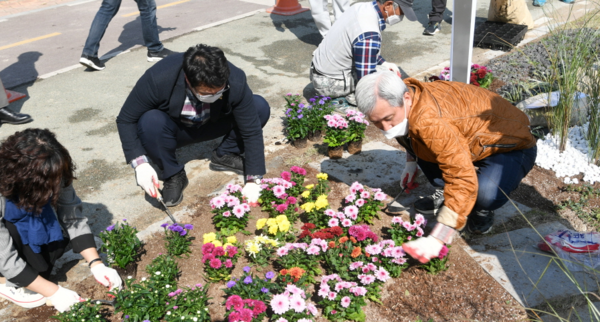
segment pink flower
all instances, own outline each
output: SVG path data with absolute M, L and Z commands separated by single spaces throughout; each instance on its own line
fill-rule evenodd
M 279 248 L 276 252 L 277 254 L 277 255 L 281 257 L 284 256 L 288 254 L 288 248 L 284 247 Z
M 214 251 L 213 252 L 214 255 L 217 256 L 221 256 L 225 255 L 225 251 L 222 246 L 218 246 L 220 247 L 215 247 Z
M 348 227 L 352 225 L 352 221 L 351 220 L 346 218 L 347 219 L 343 219 L 342 222 L 342 226 L 344 227 Z
M 374 199 L 378 201 L 383 201 L 387 197 L 385 193 L 381 192 L 377 192 L 376 194 L 375 192 Z
M 333 292 L 329 292 L 328 297 L 328 299 L 332 301 L 337 297 L 337 293 L 332 291 Z
M 422 237 L 424 233 L 422 229 L 420 228 L 422 227 L 417 227 L 417 232 L 416 236 L 418 237 Z
M 214 258 L 210 260 L 210 264 L 211 268 L 215 269 L 219 269 L 222 265 L 222 264 L 221 260 L 217 258 Z
M 392 260 L 392 264 L 393 263 L 400 265 L 404 265 L 402 264 L 406 263 L 407 259 L 405 258 L 396 258 Z
M 339 220 L 335 218 L 333 218 L 328 221 L 329 228 L 330 227 L 340 226 L 339 225 Z
M 297 198 L 292 196 L 291 196 L 287 198 L 287 202 L 290 204 L 292 204 L 292 205 L 297 203 Z
M 412 225 L 408 222 L 403 222 L 402 225 L 406 230 L 410 232 L 411 231 L 415 229 L 417 227 Z
M 336 215 L 334 214 L 336 214 L 334 210 L 330 209 L 328 209 L 324 212 L 326 216 L 332 217 Z
M 295 295 L 291 297 L 289 306 L 292 310 L 293 308 L 296 313 L 300 313 L 306 309 L 306 302 L 300 296 L 296 295 Z
M 371 263 L 368 263 L 367 266 L 370 269 L 368 270 L 375 271 L 377 268 L 377 266 Z
M 227 268 L 231 268 L 233 265 L 232 261 L 229 259 L 228 258 L 225 262 L 225 267 Z
M 330 288 L 329 287 L 327 284 L 321 284 L 321 286 L 317 294 L 323 298 L 327 297 L 328 293 L 330 292 Z
M 394 224 L 400 224 L 400 226 L 403 222 L 403 221 L 400 216 L 395 216 L 394 218 L 393 216 L 391 223 Z
M 211 200 L 211 205 L 214 206 L 219 209 L 223 206 L 225 205 L 225 199 L 220 196 L 218 197 L 216 197 Z
M 245 212 L 249 212 L 250 210 L 250 205 L 246 203 L 243 203 L 242 206 Z
M 357 207 L 361 207 L 363 206 L 365 202 L 364 199 L 357 199 L 355 203 L 355 204 Z
M 449 250 L 448 249 L 446 245 L 443 245 L 438 256 L 439 259 L 443 259 L 447 255 Z
M 244 216 L 245 210 L 244 212 L 244 207 L 240 205 L 238 205 L 233 208 L 233 213 L 237 218 L 241 218 Z
M 408 236 L 407 239 L 408 241 L 412 240 L 412 236 Z
M 374 245 L 369 245 L 365 247 L 365 251 L 369 253 L 371 255 L 376 255 L 380 254 L 382 250 L 381 246 L 377 244 L 372 244 Z
M 346 216 L 345 216 L 343 212 L 338 212 L 336 215 L 337 218 L 341 220 L 344 219 L 345 219 Z
M 362 296 L 366 295 L 367 291 L 367 289 L 361 286 L 351 287 L 350 292 L 352 293 L 356 296 Z
M 346 308 L 350 305 L 351 301 L 350 297 L 346 296 L 341 299 L 341 306 L 345 308 Z
M 307 306 L 308 311 L 314 316 L 317 316 L 318 315 L 318 311 L 316 307 L 311 303 L 310 302 Z
M 282 317 L 281 317 L 274 322 L 289 322 L 288 320 Z
M 392 247 L 393 253 L 393 257 L 396 258 L 404 257 L 405 256 L 405 252 L 403 250 L 402 246 L 397 246 L 393 248 Z
M 283 171 L 281 174 L 281 178 L 287 181 L 290 181 L 291 179 L 291 173 L 286 171 Z
M 237 247 L 233 246 L 227 246 L 226 251 L 229 257 L 232 258 L 238 253 L 238 251 Z
M 363 273 L 368 273 L 370 270 L 368 266 L 363 266 L 361 269 Z
M 344 285 L 343 282 L 338 282 L 334 287 L 335 291 L 339 292 L 340 291 L 344 289 Z
M 281 198 L 285 193 L 285 189 L 284 187 L 280 185 L 277 185 L 273 187 L 273 191 L 274 195 L 278 198 Z
M 368 275 L 362 274 L 358 276 L 361 283 L 365 285 L 368 285 L 374 282 L 375 281 L 375 277 L 371 275 Z
M 319 247 L 314 245 L 312 245 L 306 249 L 306 253 L 310 255 L 318 255 L 320 251 Z
M 356 220 L 357 220 L 357 216 L 359 216 L 357 214 L 353 214 L 349 216 L 351 218 L 349 219 Z
M 379 270 L 375 271 L 375 275 L 377 279 L 383 282 L 387 281 L 390 277 L 389 273 L 382 267 L 380 267 Z
M 283 213 L 287 210 L 288 206 L 288 204 L 286 203 L 282 204 L 281 204 L 276 207 L 276 209 L 279 213 Z
M 352 215 L 353 214 L 358 214 L 358 207 L 353 205 L 352 205 L 344 208 L 344 213 L 348 216 Z
M 231 309 L 232 306 L 234 309 L 239 311 L 244 305 L 243 301 L 241 297 L 237 295 L 233 295 L 226 299 L 226 307 L 228 310 Z
M 360 197 L 364 199 L 368 199 L 370 196 L 369 192 L 365 190 L 366 191 L 362 191 L 360 194 Z
M 225 211 L 222 215 L 225 217 L 230 217 L 231 216 L 231 212 L 229 211 Z
M 288 311 L 290 307 L 290 303 L 288 297 L 282 294 L 278 294 L 273 297 L 271 301 L 271 306 L 272 308 L 274 313 L 277 314 L 281 315 Z
M 359 261 L 357 262 L 352 262 L 349 267 L 350 270 L 355 270 L 363 266 L 363 262 Z
M 364 187 L 364 186 L 358 182 L 357 181 L 353 183 L 350 187 L 350 189 L 360 190 L 365 188 Z
M 353 194 L 351 194 L 345 197 L 345 199 L 346 203 L 350 203 L 356 199 L 356 196 Z

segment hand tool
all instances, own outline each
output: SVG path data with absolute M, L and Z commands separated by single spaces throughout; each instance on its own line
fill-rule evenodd
M 177 223 L 175 219 L 169 210 L 164 202 L 164 201 L 161 194 L 157 188 L 156 193 L 157 191 L 157 195 L 156 199 L 161 203 L 164 208 L 165 211 L 169 217 L 173 222 L 173 223 Z

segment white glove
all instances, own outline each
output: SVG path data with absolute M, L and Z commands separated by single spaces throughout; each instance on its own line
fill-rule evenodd
M 51 302 L 55 309 L 62 313 L 69 310 L 72 306 L 78 302 L 82 302 L 86 299 L 81 298 L 77 293 L 71 290 L 61 287 L 63 286 L 58 286 L 60 288 L 53 295 L 47 298 Z
M 248 182 L 244 187 L 242 190 L 242 194 L 246 199 L 251 206 L 255 206 L 257 203 L 261 190 L 260 186 L 253 182 Z
M 91 268 L 91 271 L 97 281 L 104 286 L 109 287 L 109 292 L 116 288 L 120 290 L 121 289 L 122 281 L 119 275 L 116 270 L 105 266 L 104 264 L 98 264 Z
M 136 178 L 137 184 L 149 195 L 154 198 L 158 197 L 157 196 L 157 189 L 159 185 L 156 172 L 149 163 L 143 163 L 135 167 Z
M 426 263 L 433 258 L 438 257 L 443 245 L 441 241 L 432 236 L 417 238 L 416 240 L 405 243 L 402 246 L 403 250 L 412 257 L 418 260 L 422 263 Z
M 401 77 L 401 73 L 397 65 L 393 63 L 387 62 L 387 61 L 383 63 L 382 62 L 381 66 L 388 70 L 395 72 L 399 77 Z
M 418 170 L 417 166 L 417 162 L 413 161 L 407 161 L 405 166 L 401 175 L 400 186 L 403 191 L 408 185 L 408 193 L 412 189 L 416 188 L 414 180 L 416 179 L 417 170 Z

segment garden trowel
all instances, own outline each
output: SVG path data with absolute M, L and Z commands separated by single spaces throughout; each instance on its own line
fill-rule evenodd
M 173 223 L 177 223 L 175 219 L 172 214 L 171 214 L 169 210 L 164 202 L 164 201 L 161 194 L 157 188 L 156 193 L 157 191 L 157 195 L 156 199 L 161 203 L 164 208 L 165 211 L 169 217 L 173 222 Z
M 387 204 L 385 208 L 382 209 L 382 211 L 392 214 L 396 214 L 407 210 L 410 208 L 402 206 L 397 200 L 407 189 L 407 187 L 405 187 L 392 201 Z

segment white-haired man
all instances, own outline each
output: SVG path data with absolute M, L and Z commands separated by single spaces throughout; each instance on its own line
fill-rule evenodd
M 369 74 L 375 72 L 378 66 L 395 71 L 400 74 L 398 67 L 392 63 L 386 62 L 380 54 L 381 44 L 381 32 L 386 28 L 386 24 L 392 25 L 402 21 L 405 16 L 411 21 L 416 21 L 417 18 L 412 8 L 413 0 L 375 0 L 371 2 L 358 3 L 350 7 L 333 25 L 314 53 L 310 71 L 310 78 L 317 94 L 334 98 L 345 97 L 350 104 L 357 105 L 353 96 L 356 81 Z
M 437 223 L 430 235 L 405 244 L 403 248 L 408 254 L 422 262 L 426 262 L 439 255 L 443 243 L 451 243 L 455 231 L 466 227 L 470 232 L 481 234 L 489 232 L 493 224 L 494 211 L 508 201 L 508 196 L 533 167 L 537 153 L 536 140 L 530 132 L 528 116 L 497 94 L 482 88 L 458 82 L 439 81 L 424 83 L 411 78 L 402 81 L 393 73 L 385 71 L 364 76 L 357 85 L 356 96 L 359 109 L 389 138 L 395 138 L 407 150 L 407 162 L 401 177 L 401 188 L 414 180 L 418 165 L 432 185 L 437 189 L 434 195 L 421 199 L 415 203 L 415 210 L 422 213 L 437 214 Z

